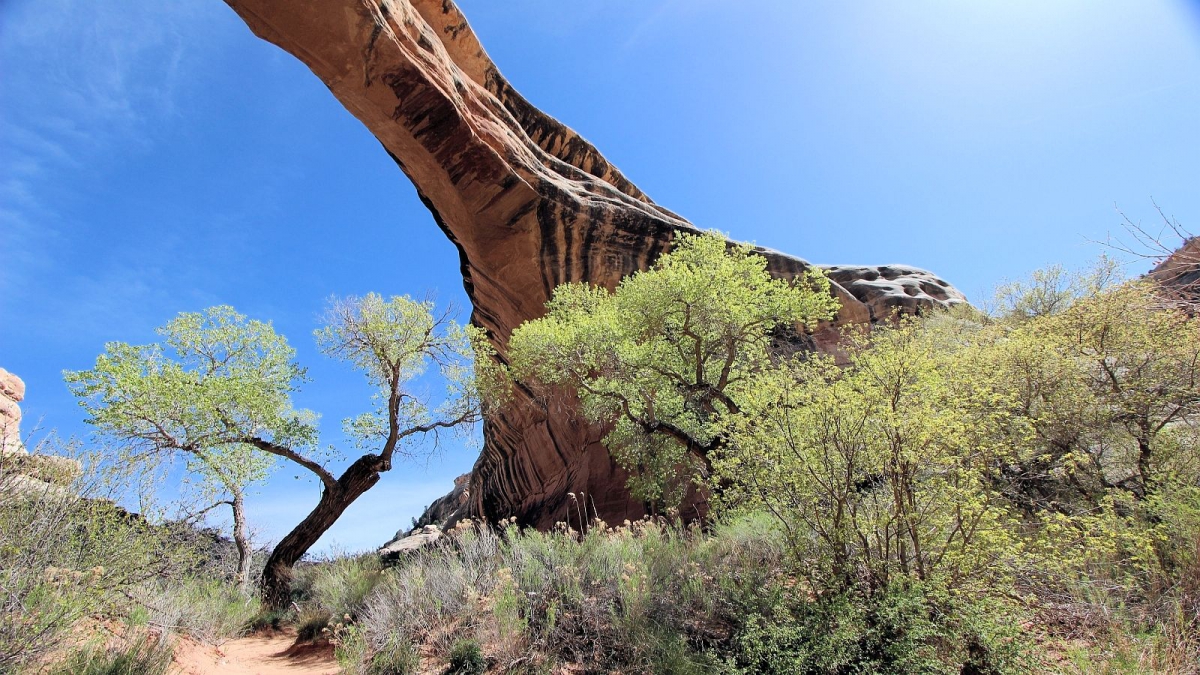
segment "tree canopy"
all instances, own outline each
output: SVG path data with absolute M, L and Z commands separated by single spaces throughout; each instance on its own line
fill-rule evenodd
M 724 441 L 717 420 L 741 409 L 742 400 L 773 360 L 772 343 L 780 334 L 831 319 L 838 306 L 822 273 L 813 267 L 793 280 L 773 278 L 767 270 L 767 260 L 747 245 L 731 245 L 720 234 L 680 235 L 673 248 L 649 269 L 627 277 L 612 291 L 582 283 L 564 284 L 555 290 L 545 317 L 522 325 L 513 333 L 510 344 L 513 369 L 518 379 L 535 379 L 544 384 L 577 390 L 587 420 L 612 426 L 604 441 L 619 462 L 635 474 L 634 491 L 651 502 L 677 503 L 694 472 L 707 473 L 710 452 Z

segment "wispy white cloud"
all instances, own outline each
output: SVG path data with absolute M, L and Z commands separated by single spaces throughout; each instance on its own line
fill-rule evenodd
M 13 304 L 31 289 L 28 281 L 51 262 L 47 257 L 62 227 L 58 204 L 68 197 L 82 172 L 102 170 L 112 150 L 148 149 L 157 122 L 176 114 L 189 59 L 203 49 L 203 40 L 184 40 L 185 31 L 203 30 L 208 9 L 198 1 L 101 3 L 88 0 L 16 0 L 0 5 L 0 61 L 5 75 L 0 81 L 0 225 L 0 246 L 6 261 L 0 272 L 0 303 Z
M 719 3 L 715 0 L 662 0 L 650 11 L 646 12 L 644 6 L 638 4 L 638 11 L 645 14 L 644 18 L 636 25 L 619 49 L 620 55 L 625 56 L 641 42 L 651 37 L 656 26 L 666 20 L 676 20 L 683 15 L 708 11 L 713 8 L 718 8 L 728 12 L 728 4 L 723 2 Z

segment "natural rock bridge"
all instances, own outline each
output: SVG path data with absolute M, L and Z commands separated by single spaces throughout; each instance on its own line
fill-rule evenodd
M 541 314 L 553 288 L 562 282 L 583 280 L 611 287 L 622 277 L 649 264 L 670 247 L 676 232 L 695 230 L 686 220 L 653 202 L 583 138 L 529 103 L 509 85 L 482 47 L 462 13 L 452 0 L 225 0 L 259 37 L 274 43 L 304 62 L 375 136 L 415 186 L 437 223 L 459 250 L 465 288 L 474 306 L 473 321 L 487 329 L 502 358 L 513 328 Z M 515 401 L 484 424 L 485 446 L 470 476 L 441 507 L 492 520 L 513 515 L 521 522 L 544 527 L 566 518 L 569 492 L 586 493 L 600 516 L 611 522 L 640 517 L 644 507 L 627 496 L 625 476 L 600 443 L 601 433 L 566 414 L 548 414 L 528 392 L 518 391 Z M 835 324 L 873 322 L 896 310 L 909 312 L 964 300 L 959 292 L 932 275 L 906 266 L 828 268 L 843 306 Z M 789 277 L 807 267 L 806 261 L 764 250 L 774 274 Z M 815 347 L 828 350 L 837 342 L 837 326 L 826 326 L 811 338 Z

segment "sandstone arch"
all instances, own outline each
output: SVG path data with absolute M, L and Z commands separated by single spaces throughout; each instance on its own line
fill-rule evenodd
M 453 0 L 225 0 L 257 35 L 298 57 L 327 85 L 336 98 L 370 130 L 413 183 L 438 224 L 459 250 L 464 284 L 474 306 L 473 320 L 488 330 L 503 357 L 510 332 L 523 321 L 540 315 L 553 287 L 565 281 L 585 280 L 610 286 L 669 248 L 675 233 L 695 229 L 685 219 L 657 205 L 579 135 L 530 104 L 501 76 Z M 546 526 L 565 518 L 568 492 L 586 493 L 600 515 L 610 521 L 641 517 L 642 507 L 628 498 L 624 475 L 599 442 L 600 431 L 539 409 L 528 395 L 518 391 L 518 401 L 485 425 L 485 446 L 464 488 L 442 506 L 490 519 L 515 515 L 523 523 Z M 959 292 L 930 274 L 910 267 L 831 267 L 836 292 L 843 304 L 838 324 L 876 321 L 895 307 L 907 311 L 964 300 Z M 765 250 L 774 274 L 793 275 L 808 265 L 801 259 Z M 819 349 L 836 341 L 836 329 L 828 327 L 813 338 Z

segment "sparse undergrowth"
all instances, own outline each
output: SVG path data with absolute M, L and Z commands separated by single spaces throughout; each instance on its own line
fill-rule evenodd
M 1050 607 L 1050 598 L 951 591 L 935 583 L 899 583 L 872 595 L 816 593 L 789 570 L 785 549 L 770 517 L 750 516 L 718 524 L 709 531 L 645 520 L 612 528 L 595 521 L 585 535 L 562 527 L 550 532 L 462 524 L 442 542 L 382 571 L 372 558 L 345 558 L 315 565 L 304 572 L 312 582 L 307 599 L 299 597 L 300 616 L 315 616 L 312 637 L 333 642 L 345 673 L 365 675 L 426 672 L 471 673 L 934 673 L 1196 673 L 1196 641 L 1183 606 L 1175 606 L 1176 623 L 1135 604 L 1110 607 L 1111 597 L 1087 597 L 1080 588 L 1064 589 L 1063 603 Z M 363 601 L 329 602 L 336 594 L 322 584 L 345 589 L 373 585 Z M 1091 628 L 1056 623 L 1050 612 L 1067 610 L 1087 615 Z
M 554 672 L 563 667 L 590 672 L 656 673 L 1017 672 L 1028 662 L 1024 649 L 1028 641 L 1005 607 L 980 603 L 926 587 L 894 588 L 876 598 L 851 597 L 817 598 L 787 572 L 784 551 L 769 519 L 756 517 L 720 524 L 710 532 L 673 526 L 661 521 L 641 521 L 610 528 L 596 521 L 584 535 L 562 528 L 549 533 L 462 525 L 441 545 L 426 550 L 382 574 L 354 623 L 332 626 L 339 659 L 348 673 L 370 674 L 416 672 L 418 654 L 452 672 Z
M 154 673 L 162 660 L 171 661 L 167 636 L 179 633 L 216 645 L 240 633 L 258 609 L 258 601 L 235 587 L 228 552 L 233 545 L 210 531 L 163 519 L 152 520 L 119 507 L 116 503 L 148 483 L 148 474 L 128 470 L 106 449 L 85 452 L 78 443 L 49 437 L 17 467 L 0 460 L 0 589 L 0 672 L 38 671 L 57 659 L 63 672 Z M 77 460 L 78 474 L 69 485 L 57 486 L 26 481 L 19 470 L 43 453 L 61 463 Z M 96 644 L 97 639 L 114 637 L 95 627 L 109 625 L 126 626 L 129 637 Z
M 143 630 L 110 644 L 87 644 L 76 648 L 50 670 L 50 675 L 162 675 L 168 672 L 173 659 L 173 649 L 169 641 L 160 635 L 155 635 Z

